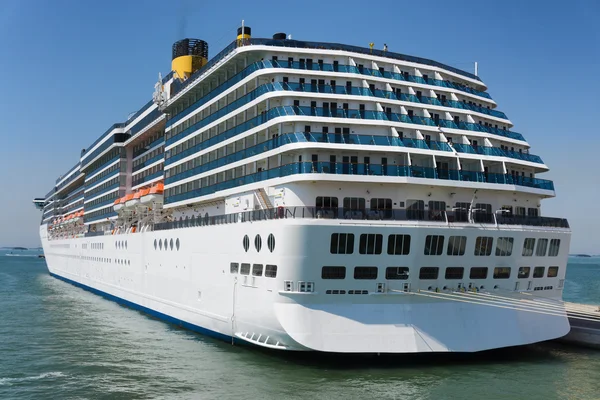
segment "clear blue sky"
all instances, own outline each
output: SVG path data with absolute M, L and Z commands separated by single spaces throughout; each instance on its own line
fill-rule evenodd
M 600 1 L 435 1 L 347 2 L 305 0 L 300 2 L 204 1 L 54 1 L 0 0 L 0 73 L 4 98 L 0 105 L 0 172 L 5 193 L 0 198 L 0 245 L 37 246 L 40 215 L 30 202 L 33 197 L 46 195 L 55 179 L 76 163 L 80 150 L 88 146 L 114 122 L 121 121 L 151 98 L 158 72 L 169 72 L 171 44 L 182 36 L 206 39 L 212 57 L 235 37 L 235 31 L 243 18 L 253 30 L 253 37 L 269 37 L 276 32 L 290 32 L 295 39 L 328 41 L 367 46 L 372 40 L 379 49 L 385 41 L 391 51 L 430 58 L 472 71 L 474 61 L 479 61 L 479 72 L 499 106 L 532 145 L 532 153 L 541 156 L 552 171 L 539 176 L 555 181 L 557 198 L 541 203 L 544 215 L 568 217 L 573 230 L 572 252 L 600 253 L 600 130 L 598 122 L 600 95 Z

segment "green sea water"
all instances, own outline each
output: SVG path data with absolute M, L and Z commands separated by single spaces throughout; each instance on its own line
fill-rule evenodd
M 22 251 L 19 256 L 0 256 L 0 399 L 433 399 L 600 399 L 600 351 L 571 347 L 557 343 L 548 343 L 469 355 L 440 355 L 348 357 L 312 354 L 284 354 L 237 346 L 207 338 L 159 321 L 48 276 L 44 261 Z M 600 304 L 600 259 L 570 259 L 564 298 L 570 301 Z

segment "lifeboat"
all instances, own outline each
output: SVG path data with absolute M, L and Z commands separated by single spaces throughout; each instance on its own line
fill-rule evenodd
M 148 193 L 141 197 L 141 204 L 159 203 L 163 203 L 164 184 L 162 182 L 158 182 L 158 183 L 154 185 L 149 189 Z
M 124 207 L 124 201 L 125 197 L 121 197 L 121 198 L 116 199 L 113 206 L 114 210 L 114 211 L 118 212 L 120 210 Z
M 128 208 L 132 208 L 139 204 L 140 202 L 140 198 L 141 194 L 139 190 L 134 193 L 132 198 L 126 202 L 126 207 Z
M 134 194 L 133 193 L 129 193 L 131 194 L 127 194 L 123 199 L 122 202 L 124 205 L 124 209 L 129 209 L 134 205 L 130 202 L 133 198 Z

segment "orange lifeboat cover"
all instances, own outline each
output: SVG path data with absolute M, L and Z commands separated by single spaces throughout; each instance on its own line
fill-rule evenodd
M 127 194 L 123 199 L 123 202 L 129 201 L 129 200 L 133 199 L 134 196 L 133 193 L 129 193 L 131 194 Z
M 137 190 L 139 191 L 136 191 L 133 197 L 133 199 L 139 199 L 141 196 L 141 190 Z
M 140 189 L 139 194 L 140 192 L 140 197 L 143 197 L 149 194 L 150 190 L 150 188 L 142 188 L 144 189 Z
M 158 182 L 157 184 L 150 189 L 150 194 L 162 194 L 164 191 L 164 186 L 163 182 Z

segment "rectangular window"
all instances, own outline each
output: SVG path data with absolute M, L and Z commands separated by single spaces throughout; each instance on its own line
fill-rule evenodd
M 535 245 L 535 238 L 526 238 L 524 242 L 523 253 L 522 251 L 522 256 L 533 256 L 533 253 Z
M 250 273 L 250 264 L 248 263 L 242 263 L 240 273 L 243 275 L 249 275 Z
M 434 280 L 438 278 L 439 271 L 439 267 L 422 267 L 420 270 L 419 279 L 424 280 Z
M 454 220 L 457 222 L 468 222 L 468 215 L 470 207 L 470 203 L 458 202 L 457 201 L 453 210 L 454 212 Z
M 444 240 L 444 236 L 438 235 L 427 235 L 424 250 L 424 255 L 441 255 L 443 251 Z
M 412 220 L 424 220 L 424 201 L 420 200 L 413 200 L 409 199 L 407 202 L 407 219 Z
M 551 238 L 550 243 L 548 254 L 549 257 L 554 257 L 558 256 L 559 251 L 560 247 L 560 239 L 552 239 Z
M 480 203 L 476 203 L 474 209 L 474 218 L 475 222 L 480 223 L 491 223 L 493 219 L 492 212 L 492 208 L 491 204 Z
M 387 253 L 391 255 L 408 255 L 410 251 L 411 235 L 388 235 L 388 246 Z
M 533 278 L 543 278 L 544 276 L 545 271 L 545 267 L 542 266 L 534 267 Z
M 436 221 L 444 221 L 445 217 L 446 203 L 442 201 L 429 201 L 428 205 L 429 207 L 429 220 Z
M 331 254 L 352 254 L 354 247 L 354 234 L 338 233 L 332 233 L 331 238 L 330 250 Z
M 263 265 L 261 264 L 253 264 L 252 271 L 252 275 L 255 276 L 262 276 L 263 274 Z
M 387 267 L 386 270 L 386 279 L 391 280 L 407 280 L 409 276 L 409 268 L 407 267 Z
M 359 249 L 360 254 L 381 254 L 382 248 L 382 234 L 361 234 L 360 238 Z
M 463 267 L 447 267 L 445 273 L 445 279 L 463 279 L 464 269 Z
M 497 239 L 496 246 L 496 250 L 495 255 L 498 256 L 511 256 L 512 252 L 514 239 L 510 237 L 500 237 Z
M 493 242 L 493 238 L 491 237 L 477 237 L 475 246 L 474 255 L 477 256 L 490 256 L 491 254 Z
M 493 278 L 496 279 L 509 279 L 510 277 L 511 268 L 509 267 L 497 267 L 495 268 L 494 269 L 494 273 Z
M 276 278 L 277 274 L 277 265 L 271 265 L 267 264 L 265 270 L 265 277 L 274 278 Z
M 366 280 L 370 280 L 377 279 L 378 273 L 378 269 L 379 268 L 375 267 L 359 266 L 361 267 L 355 267 L 354 270 L 354 279 Z
M 237 274 L 239 270 L 239 263 L 231 263 L 230 266 L 230 273 L 235 274 Z
M 518 278 L 520 279 L 524 279 L 529 278 L 531 269 L 530 267 L 520 267 L 518 271 Z
M 539 210 L 536 208 L 528 208 L 528 215 L 531 217 L 538 217 L 539 213 Z
M 469 278 L 472 279 L 485 279 L 487 278 L 488 268 L 486 267 L 472 267 L 470 270 L 470 274 Z
M 456 256 L 461 256 L 465 254 L 466 242 L 466 236 L 450 236 L 447 249 L 447 255 Z
M 356 211 L 364 212 L 365 208 L 365 200 L 364 198 L 352 197 L 347 197 L 343 199 L 344 214 L 349 211 L 351 212 Z
M 317 197 L 316 200 L 316 206 L 319 210 L 319 208 L 332 209 L 330 208 L 337 209 L 338 207 L 338 198 L 336 197 Z
M 558 266 L 551 266 L 553 267 L 549 267 L 548 270 L 547 277 L 551 278 L 556 277 L 557 277 L 559 268 Z
M 340 266 L 325 266 L 323 267 L 322 268 L 322 276 L 321 274 L 322 279 L 345 279 L 346 273 L 346 267 Z
M 391 210 L 392 208 L 392 201 L 391 199 L 383 198 L 372 198 L 370 201 L 370 206 L 371 210 Z
M 536 250 L 536 256 L 542 257 L 546 256 L 546 253 L 548 245 L 548 239 L 539 239 L 538 242 Z

